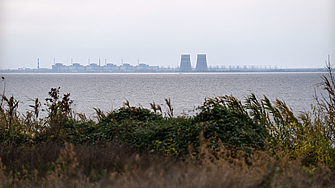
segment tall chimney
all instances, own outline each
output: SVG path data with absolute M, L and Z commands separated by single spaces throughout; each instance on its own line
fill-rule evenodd
M 38 60 L 38 65 L 37 69 L 39 69 L 39 57 Z

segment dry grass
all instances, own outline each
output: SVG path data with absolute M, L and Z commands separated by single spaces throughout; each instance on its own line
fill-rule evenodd
M 266 152 L 258 152 L 252 156 L 252 159 L 245 159 L 243 153 L 229 151 L 222 145 L 214 151 L 207 148 L 208 142 L 201 135 L 202 139 L 199 154 L 193 155 L 184 160 L 179 160 L 175 158 L 168 158 L 161 156 L 134 152 L 131 148 L 114 144 L 99 144 L 95 146 L 83 145 L 74 146 L 67 143 L 63 146 L 49 143 L 35 148 L 12 148 L 8 155 L 8 150 L 1 150 L 1 156 L 4 160 L 0 162 L 0 180 L 2 187 L 190 187 L 194 188 L 207 187 L 265 187 L 334 187 L 334 172 L 324 165 L 306 167 L 302 166 L 300 159 L 291 160 L 287 156 L 281 156 L 282 152 L 277 152 L 276 156 L 271 157 Z M 34 164 L 38 159 L 43 164 Z M 45 152 L 51 150 L 55 153 Z M 21 165 L 21 170 L 16 170 Z M 29 155 L 34 156 L 29 159 Z M 41 171 L 37 170 L 40 166 Z

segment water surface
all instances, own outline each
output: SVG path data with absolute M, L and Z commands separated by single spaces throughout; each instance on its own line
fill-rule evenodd
M 125 74 L 75 74 L 4 74 L 6 81 L 6 96 L 12 96 L 21 101 L 19 110 L 22 111 L 30 110 L 29 105 L 34 103 L 28 99 L 38 98 L 44 102 L 47 97 L 51 87 L 61 87 L 61 93 L 71 93 L 70 98 L 74 100 L 73 109 L 77 112 L 85 113 L 90 116 L 94 113 L 94 108 L 99 108 L 105 111 L 116 109 L 123 105 L 124 100 L 128 100 L 132 106 L 142 106 L 148 108 L 153 101 L 164 106 L 163 109 L 166 109 L 164 98 L 170 98 L 176 114 L 186 113 L 187 114 L 193 114 L 190 111 L 203 103 L 205 98 L 223 95 L 233 95 L 240 99 L 252 93 L 260 97 L 264 94 L 273 101 L 277 98 L 282 99 L 295 111 L 303 111 L 310 108 L 310 103 L 315 103 L 314 92 L 317 83 L 321 82 L 320 75 L 326 73 L 172 73 L 168 74 L 156 73 L 143 74 L 139 73 Z

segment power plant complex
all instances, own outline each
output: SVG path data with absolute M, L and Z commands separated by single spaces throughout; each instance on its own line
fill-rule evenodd
M 40 58 L 37 58 L 37 68 L 33 69 L 28 68 L 8 69 L 0 69 L 0 73 L 67 73 L 138 73 L 155 72 L 295 72 L 318 72 L 316 71 L 324 72 L 325 70 L 321 68 L 307 68 L 283 69 L 276 66 L 240 66 L 236 65 L 232 66 L 207 66 L 207 55 L 204 53 L 198 53 L 196 56 L 196 64 L 192 67 L 191 59 L 191 55 L 188 53 L 182 53 L 180 57 L 180 65 L 177 67 L 166 67 L 154 66 L 148 65 L 138 60 L 137 65 L 132 65 L 129 63 L 123 62 L 123 59 L 121 59 L 121 65 L 116 65 L 111 62 L 107 62 L 107 59 L 104 60 L 103 66 L 100 59 L 96 62 L 91 62 L 90 58 L 88 58 L 88 65 L 83 65 L 79 62 L 74 62 L 72 57 L 69 65 L 66 65 L 61 62 L 56 62 L 55 58 L 51 69 L 49 68 L 41 68 L 40 63 Z
M 89 72 L 87 73 L 93 72 L 91 73 L 106 72 L 104 73 L 113 72 L 152 72 L 169 71 L 159 67 L 160 66 L 150 66 L 143 63 L 138 63 L 138 65 L 134 66 L 127 63 L 123 63 L 122 59 L 122 65 L 118 66 L 112 63 L 107 63 L 107 61 L 105 58 L 105 65 L 101 65 L 100 58 L 98 63 L 92 63 L 88 58 L 88 65 L 84 66 L 79 63 L 74 63 L 71 57 L 71 65 L 69 66 L 63 64 L 54 60 L 54 65 L 52 65 L 52 72 L 61 72 L 65 73 L 67 72 L 74 73 L 79 72 L 77 73 Z M 193 71 L 200 72 L 204 72 L 208 71 L 206 54 L 202 53 L 197 54 L 196 64 L 195 68 L 192 68 L 190 54 L 181 54 L 180 68 L 172 69 L 170 71 L 181 72 L 189 72 Z M 39 66 L 39 58 L 38 60 L 38 68 Z
M 134 66 L 128 63 L 124 63 L 122 58 L 122 65 L 119 66 L 109 62 L 105 59 L 103 66 L 99 58 L 98 63 L 94 62 L 91 62 L 90 58 L 88 58 L 88 62 L 87 67 L 81 64 L 73 61 L 73 58 L 71 58 L 71 65 L 65 65 L 61 62 L 57 62 L 54 58 L 54 63 L 50 71 L 56 73 L 96 73 L 131 72 L 171 72 L 169 71 L 178 72 L 204 72 L 209 71 L 207 64 L 207 58 L 205 53 L 201 53 L 197 54 L 196 59 L 196 65 L 192 68 L 191 62 L 191 58 L 190 54 L 181 54 L 180 67 L 176 68 L 165 68 L 157 66 L 152 66 L 142 63 L 140 63 L 138 59 L 138 65 Z M 37 70 L 41 70 L 39 64 L 40 62 L 38 57 L 38 66 Z
M 206 54 L 202 54 L 204 53 L 200 54 L 197 54 L 197 57 L 195 71 L 200 72 L 208 71 L 207 62 Z M 181 54 L 180 71 L 183 72 L 187 72 L 192 71 L 191 61 L 190 54 Z

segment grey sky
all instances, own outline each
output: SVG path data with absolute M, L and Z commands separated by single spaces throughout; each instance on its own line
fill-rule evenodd
M 328 54 L 335 60 L 335 0 L 329 0 L 184 0 L 171 0 L 167 1 L 149 0 L 38 0 L 0 0 L 0 69 L 26 67 L 33 68 L 37 67 L 37 58 L 40 58 L 40 67 L 51 68 L 54 59 L 65 64 L 70 64 L 70 58 L 86 66 L 88 57 L 93 62 L 97 62 L 99 58 L 120 65 L 121 59 L 133 65 L 137 65 L 137 59 L 150 65 L 169 66 L 179 66 L 181 53 L 190 53 L 193 67 L 195 63 L 197 53 L 207 53 L 208 65 L 269 65 L 283 67 L 323 67 Z

